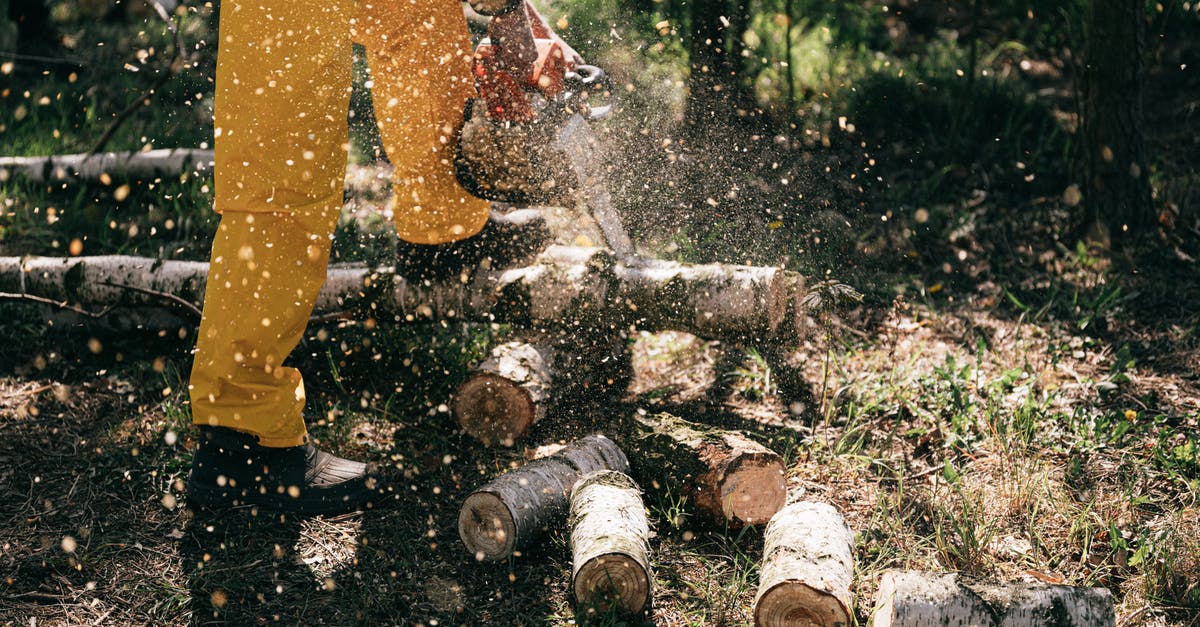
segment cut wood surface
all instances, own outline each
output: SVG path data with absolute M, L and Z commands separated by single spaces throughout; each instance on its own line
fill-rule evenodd
M 747 524 L 765 524 L 786 502 L 785 466 L 780 455 L 739 433 L 690 422 L 666 413 L 636 417 L 637 432 L 629 449 L 634 459 L 635 472 L 647 486 L 675 488 L 680 485 L 691 502 L 713 522 L 738 527 Z
M 509 342 L 494 347 L 488 358 L 473 368 L 465 381 L 457 388 L 452 401 L 452 411 L 459 425 L 469 434 L 489 446 L 499 444 L 510 446 L 525 435 L 531 426 L 545 415 L 545 404 L 553 378 L 553 352 L 549 347 L 521 342 Z
M 1036 583 L 1020 583 L 1000 584 L 975 581 L 950 573 L 929 573 L 906 571 L 888 571 L 881 579 L 874 616 L 873 627 L 923 627 L 929 625 L 966 625 L 986 627 L 1102 627 L 1115 625 L 1112 594 L 1107 589 Z
M 628 462 L 623 452 L 612 440 L 602 435 L 591 435 L 575 441 L 548 457 L 530 462 L 520 468 L 504 474 L 470 494 L 461 507 L 458 522 L 460 538 L 468 550 L 481 560 L 494 561 L 509 557 L 548 528 L 561 526 L 566 521 L 571 491 L 580 477 L 598 470 L 628 471 Z
M 372 307 L 375 317 L 390 313 L 397 322 L 452 320 L 503 322 L 542 327 L 627 329 L 630 325 L 651 330 L 682 330 L 703 337 L 762 340 L 788 333 L 795 328 L 788 320 L 796 311 L 790 304 L 800 284 L 798 275 L 774 268 L 714 264 L 692 265 L 654 260 L 623 264 L 601 249 L 551 246 L 526 267 L 479 271 L 465 284 L 456 276 L 434 281 L 409 281 L 394 268 L 336 265 L 329 267 L 326 283 L 316 302 L 315 314 L 338 313 L 358 307 Z M 163 304 L 155 299 L 108 283 L 171 293 L 197 305 L 202 302 L 208 264 L 121 256 L 46 258 L 0 257 L 0 292 L 25 293 L 97 308 L 131 300 L 147 305 Z
M 577 603 L 582 607 L 600 612 L 608 611 L 614 604 L 625 614 L 640 614 L 647 608 L 652 594 L 652 579 L 649 561 L 649 527 L 638 485 L 625 474 L 614 471 L 598 471 L 581 478 L 572 491 L 570 524 L 573 561 L 572 590 Z
M 815 626 L 850 626 L 852 601 L 850 587 L 853 576 L 853 534 L 838 511 L 826 503 L 800 502 L 781 509 L 768 523 L 764 536 L 764 554 L 754 612 L 755 624 L 760 627 Z

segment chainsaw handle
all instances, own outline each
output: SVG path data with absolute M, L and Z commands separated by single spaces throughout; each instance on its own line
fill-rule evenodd
M 588 98 L 593 94 L 611 98 L 613 91 L 613 85 L 611 79 L 603 69 L 592 65 L 581 64 L 575 66 L 573 70 L 567 72 L 564 77 L 564 86 L 568 94 L 567 99 L 579 105 L 588 112 L 587 118 L 591 120 L 600 120 L 608 117 L 612 110 L 612 104 L 594 106 L 587 102 Z

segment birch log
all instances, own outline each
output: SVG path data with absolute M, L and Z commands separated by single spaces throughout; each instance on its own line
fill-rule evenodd
M 986 627 L 1111 627 L 1115 622 L 1112 594 L 1107 589 L 1031 583 L 991 584 L 972 581 L 952 573 L 933 573 L 890 571 L 881 577 L 873 623 L 874 627 L 922 627 L 926 625 L 966 625 Z
M 580 479 L 571 492 L 571 544 L 573 556 L 572 591 L 578 605 L 601 612 L 607 611 L 615 605 L 623 614 L 638 615 L 646 609 L 651 597 L 652 578 L 649 563 L 649 528 L 638 485 L 625 474 L 613 471 L 598 471 Z
M 35 182 L 67 181 L 75 179 L 96 180 L 104 175 L 124 179 L 151 179 L 161 176 L 202 175 L 212 173 L 213 151 L 194 149 L 159 149 L 139 152 L 110 152 L 91 154 L 71 154 L 48 156 L 20 157 L 0 157 L 0 182 L 17 174 Z
M 638 431 L 630 448 L 638 474 L 645 484 L 657 487 L 682 485 L 684 493 L 694 505 L 712 521 L 733 527 L 766 523 L 786 502 L 785 465 L 779 455 L 739 433 L 690 422 L 666 413 L 636 417 Z
M 549 347 L 522 342 L 508 342 L 495 347 L 488 358 L 475 367 L 455 392 L 452 403 L 452 411 L 459 425 L 469 434 L 489 446 L 499 444 L 510 446 L 525 435 L 531 426 L 545 416 L 545 404 L 553 378 L 553 352 Z
M 764 537 L 764 555 L 754 612 L 755 624 L 760 627 L 811 626 L 850 626 L 852 601 L 850 587 L 853 575 L 853 534 L 836 509 L 825 503 L 799 502 L 788 506 L 776 513 L 767 526 Z
M 148 180 L 160 177 L 209 175 L 213 172 L 214 152 L 206 149 L 173 148 L 138 151 L 68 154 L 44 156 L 0 157 L 0 183 L 18 175 L 34 182 L 67 182 L 75 180 L 88 181 L 98 180 L 106 175 L 114 179 L 137 179 Z M 346 188 L 355 191 L 382 190 L 391 179 L 392 167 L 386 164 L 374 165 L 352 165 L 347 165 Z
M 565 523 L 571 490 L 580 477 L 598 470 L 628 471 L 628 462 L 623 452 L 613 441 L 602 435 L 591 435 L 571 443 L 553 455 L 531 462 L 520 468 L 503 475 L 471 493 L 461 507 L 458 522 L 459 535 L 466 548 L 480 560 L 494 561 L 505 559 L 550 527 Z
M 789 332 L 791 325 L 784 323 L 795 293 L 788 291 L 798 285 L 798 276 L 778 269 L 716 264 L 693 266 L 651 259 L 623 265 L 603 250 L 552 246 L 526 267 L 479 271 L 465 284 L 456 276 L 433 282 L 408 280 L 393 268 L 334 265 L 328 270 L 327 281 L 316 302 L 316 314 L 336 313 L 362 306 L 393 315 L 397 322 L 456 320 L 511 323 L 552 328 L 624 329 L 631 325 L 654 330 L 682 330 L 707 338 L 760 340 Z M 98 308 L 132 300 L 146 305 L 163 304 L 108 283 L 166 291 L 198 305 L 203 297 L 208 264 L 119 256 L 47 258 L 0 257 L 0 292 L 26 293 Z

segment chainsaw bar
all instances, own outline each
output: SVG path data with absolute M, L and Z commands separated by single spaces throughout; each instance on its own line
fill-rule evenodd
M 603 165 L 599 162 L 596 149 L 597 140 L 586 121 L 579 113 L 569 115 L 556 139 L 557 147 L 567 158 L 568 164 L 578 183 L 577 189 L 587 207 L 599 226 L 606 243 L 619 259 L 627 259 L 635 256 L 636 252 L 611 199 L 603 172 Z

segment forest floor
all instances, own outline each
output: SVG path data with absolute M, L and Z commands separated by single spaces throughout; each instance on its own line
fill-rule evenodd
M 613 382 L 559 403 L 518 448 L 486 449 L 459 431 L 445 405 L 470 363 L 516 329 L 490 325 L 398 326 L 345 321 L 311 326 L 292 360 L 306 374 L 311 432 L 324 448 L 385 467 L 391 498 L 368 511 L 336 517 L 281 517 L 249 511 L 194 512 L 183 489 L 195 442 L 186 393 L 193 331 L 116 335 L 99 326 L 67 324 L 25 304 L 0 304 L 0 624 L 300 624 L 522 625 L 621 624 L 617 618 L 577 615 L 569 597 L 570 551 L 562 529 L 515 559 L 479 564 L 457 540 L 457 509 L 467 493 L 545 444 L 610 429 L 642 409 L 741 429 L 786 457 L 790 498 L 828 501 L 844 513 L 856 536 L 855 613 L 860 625 L 870 620 L 879 574 L 891 568 L 951 570 L 986 578 L 1106 587 L 1113 592 L 1119 625 L 1200 625 L 1200 221 L 1196 204 L 1199 80 L 1152 74 L 1148 112 L 1160 228 L 1131 252 L 1082 241 L 1066 165 L 1071 124 L 1063 65 L 1002 57 L 991 67 L 1014 77 L 965 95 L 961 83 L 901 83 L 881 74 L 826 108 L 851 107 L 845 118 L 809 105 L 795 134 L 762 135 L 752 126 L 697 137 L 609 132 L 617 153 L 611 185 L 639 242 L 650 253 L 691 261 L 720 260 L 784 266 L 863 291 L 864 301 L 816 313 L 805 338 L 782 345 L 731 345 L 670 331 L 631 331 L 603 378 Z M 0 254 L 65 254 L 77 238 L 87 254 L 122 253 L 202 260 L 214 226 L 209 180 L 101 183 L 71 189 L 0 180 Z M 761 529 L 717 530 L 694 518 L 682 499 L 648 494 L 656 591 L 650 622 L 660 625 L 742 625 L 750 623 L 762 545 Z M 0 138 L 24 154 L 84 150 L 101 128 L 70 126 L 80 102 L 115 111 L 141 90 L 130 73 L 101 80 L 85 72 L 82 81 L 55 75 L 0 89 Z M 209 136 L 194 130 L 211 102 L 205 67 L 175 83 L 114 136 L 114 147 L 198 145 Z M 333 246 L 337 260 L 386 260 L 394 245 L 385 218 L 352 207 Z M 126 28 L 125 39 L 94 52 L 119 69 L 121 51 L 167 49 L 166 36 Z M 945 122 L 930 110 L 965 109 L 961 146 L 937 145 Z M 1197 51 L 1185 45 L 1162 65 L 1200 67 Z M 205 26 L 181 20 L 189 37 Z

